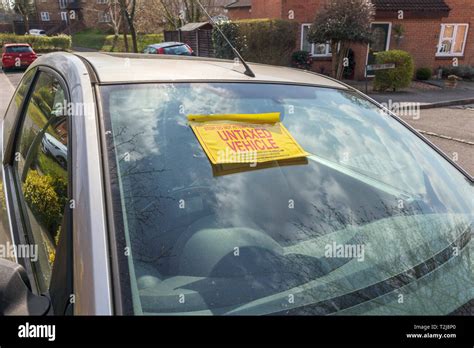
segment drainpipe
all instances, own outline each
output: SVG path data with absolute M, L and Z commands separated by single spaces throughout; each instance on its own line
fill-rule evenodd
M 200 50 L 199 35 L 199 29 L 197 29 L 196 32 L 196 44 L 197 52 L 197 56 L 200 56 Z

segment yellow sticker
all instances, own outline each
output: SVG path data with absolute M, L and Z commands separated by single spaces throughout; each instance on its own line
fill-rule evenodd
M 279 112 L 269 114 L 252 114 L 208 115 L 189 115 L 188 119 L 197 138 L 212 164 L 253 163 L 260 163 L 306 157 L 308 155 L 298 144 L 281 122 Z

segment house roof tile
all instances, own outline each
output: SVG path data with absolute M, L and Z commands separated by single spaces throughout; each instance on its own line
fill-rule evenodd
M 372 0 L 378 12 L 379 11 L 396 11 L 400 10 L 411 11 L 450 11 L 450 7 L 449 7 L 444 0 Z
M 252 0 L 237 0 L 226 6 L 226 8 L 230 9 L 235 8 L 247 7 L 251 7 L 252 5 Z

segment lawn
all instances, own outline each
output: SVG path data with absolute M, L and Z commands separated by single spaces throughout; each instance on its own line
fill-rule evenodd
M 100 31 L 96 29 L 88 29 L 83 31 L 82 31 L 72 35 L 72 43 L 73 47 L 81 47 L 94 49 L 101 50 L 105 43 L 106 38 L 107 34 Z
M 88 29 L 74 34 L 72 38 L 73 43 L 73 47 L 80 47 L 93 49 L 101 51 L 111 51 L 114 36 L 100 31 L 96 29 Z M 147 45 L 163 42 L 163 34 L 138 34 L 138 49 L 141 53 Z M 125 47 L 123 35 L 121 35 L 113 52 L 125 52 Z M 132 45 L 131 35 L 127 36 L 130 49 Z

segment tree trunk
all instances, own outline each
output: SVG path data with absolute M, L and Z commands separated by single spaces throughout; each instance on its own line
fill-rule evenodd
M 349 45 L 346 41 L 332 44 L 333 59 L 332 60 L 332 76 L 338 80 L 342 80 L 343 76 L 344 68 L 344 59 L 347 58 L 349 50 Z
M 332 55 L 332 76 L 333 78 L 337 78 L 337 74 L 338 58 L 338 52 L 337 47 L 338 49 L 338 44 L 337 42 L 333 42 L 331 43 Z
M 24 23 L 25 27 L 25 32 L 29 34 L 30 27 L 29 22 L 29 17 L 27 14 L 23 16 Z
M 123 31 L 124 42 L 125 52 L 129 53 L 128 36 L 128 23 L 125 19 L 123 27 L 124 30 Z M 125 13 L 124 16 L 125 18 Z
M 114 36 L 112 44 L 110 51 L 111 52 L 113 52 L 117 44 L 117 42 L 119 38 L 119 33 L 116 32 L 114 35 Z
M 138 53 L 137 36 L 135 27 L 133 22 L 133 18 L 132 18 L 129 16 L 127 16 L 128 21 L 128 25 L 130 30 L 132 40 L 133 50 L 134 53 Z

